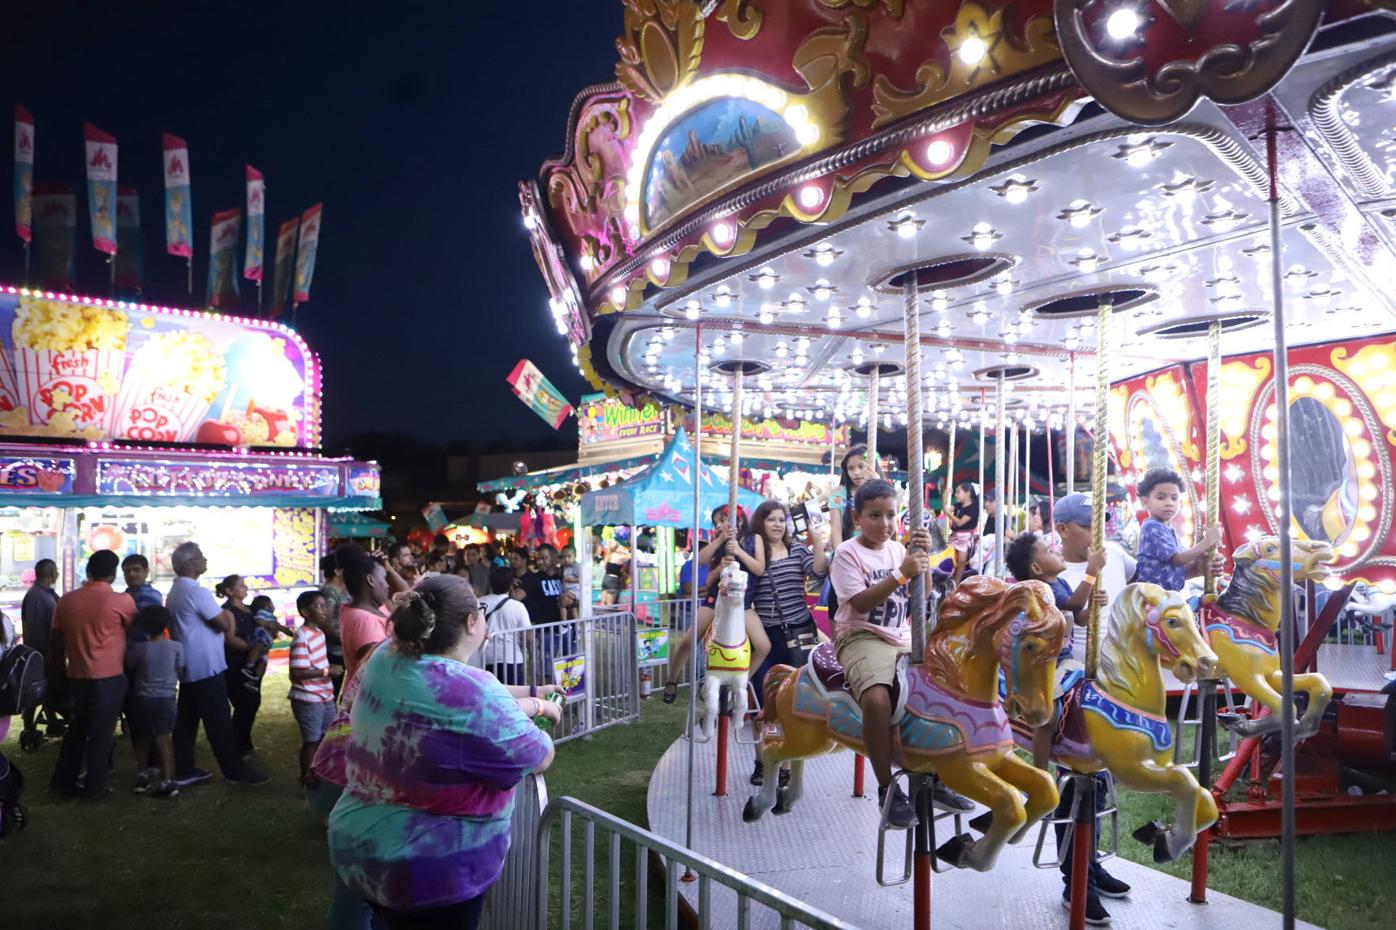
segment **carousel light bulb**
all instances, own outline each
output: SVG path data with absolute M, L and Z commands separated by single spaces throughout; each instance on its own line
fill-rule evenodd
M 976 35 L 972 34 L 962 42 L 958 50 L 958 56 L 966 65 L 975 66 L 984 58 L 988 51 L 987 43 Z
M 775 355 L 780 358 L 785 358 L 788 354 L 788 349 L 786 344 L 783 340 L 776 343 L 775 351 Z
M 759 321 L 764 325 L 768 325 L 772 323 L 774 318 L 773 307 L 769 304 L 762 304 L 758 316 Z
M 937 290 L 932 293 L 932 307 L 936 312 L 945 313 L 949 307 L 949 299 L 947 294 L 941 290 Z
M 732 294 L 729 288 L 723 286 L 718 288 L 714 295 L 714 303 L 719 308 L 724 309 L 730 306 L 732 298 Z
M 1092 273 L 1096 271 L 1099 265 L 1100 258 L 1091 250 L 1087 248 L 1079 251 L 1078 256 L 1077 263 L 1080 270 L 1085 273 Z
M 584 272 L 589 272 L 593 270 L 595 266 L 595 261 L 591 254 L 587 253 L 584 253 L 580 256 L 579 263 Z
M 761 269 L 757 276 L 757 282 L 760 288 L 764 290 L 768 290 L 772 288 L 777 281 L 778 277 L 773 270 L 768 267 Z
M 1123 40 L 1133 37 L 1136 33 L 1140 25 L 1140 19 L 1138 14 L 1133 8 L 1123 7 L 1116 10 L 1106 19 L 1106 32 L 1113 40 Z
M 734 235 L 734 231 L 733 226 L 729 223 L 724 221 L 716 223 L 711 230 L 712 239 L 720 246 L 727 246 L 732 242 Z
M 608 296 L 611 303 L 618 308 L 623 308 L 627 297 L 627 290 L 623 285 L 617 284 L 610 289 Z
M 977 305 L 972 315 L 972 319 L 975 324 L 982 327 L 987 323 L 989 316 L 987 309 L 982 304 Z
M 663 340 L 668 341 L 672 340 L 675 335 L 675 329 L 671 326 L 666 326 L 661 329 L 661 336 Z
M 667 278 L 671 267 L 668 259 L 661 256 L 652 260 L 650 264 L 650 269 L 654 277 L 662 279 Z
M 939 167 L 948 163 L 954 156 L 954 147 L 947 140 L 937 139 L 928 144 L 926 151 L 926 158 L 932 166 Z
M 1012 292 L 1014 288 L 1013 282 L 1009 279 L 1005 278 L 996 282 L 995 287 L 996 292 L 1001 296 L 1009 296 Z
M 953 334 L 953 329 L 948 320 L 942 320 L 937 328 L 937 335 L 943 339 L 948 338 Z
M 978 250 L 986 250 L 994 243 L 994 232 L 989 223 L 982 222 L 975 225 L 971 238 L 971 245 Z
M 872 302 L 868 297 L 864 296 L 859 298 L 855 307 L 855 312 L 858 317 L 862 319 L 866 319 L 871 316 L 873 311 Z
M 741 330 L 733 330 L 730 337 L 730 340 L 733 345 L 739 345 L 744 341 L 744 336 Z
M 523 214 L 523 223 L 526 229 L 530 231 L 534 230 L 538 224 L 538 220 L 536 215 L 531 210 Z
M 854 365 L 860 365 L 864 360 L 864 354 L 860 347 L 855 347 L 851 353 L 850 358 Z
M 697 320 L 701 312 L 701 304 L 696 300 L 689 300 L 685 305 L 685 317 L 690 320 Z
M 832 246 L 826 243 L 823 243 L 815 247 L 815 259 L 817 264 L 822 267 L 826 267 L 832 264 L 835 258 L 834 250 Z
M 807 210 L 816 208 L 822 201 L 824 197 L 822 189 L 816 185 L 806 185 L 799 190 L 798 195 L 798 199 L 801 206 Z
M 826 324 L 831 328 L 839 328 L 842 324 L 842 319 L 839 315 L 836 309 L 831 309 L 826 319 Z

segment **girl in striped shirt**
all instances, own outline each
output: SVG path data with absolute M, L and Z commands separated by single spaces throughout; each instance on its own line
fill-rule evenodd
M 318 589 L 302 592 L 297 599 L 297 609 L 304 622 L 293 633 L 289 671 L 291 682 L 289 695 L 293 714 L 301 731 L 302 741 L 299 758 L 302 787 L 311 787 L 316 780 L 311 769 L 316 750 L 336 715 L 333 680 L 343 675 L 342 666 L 328 664 L 325 631 L 329 618 L 328 602 Z

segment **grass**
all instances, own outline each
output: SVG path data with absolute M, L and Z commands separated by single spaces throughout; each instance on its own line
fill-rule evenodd
M 119 746 L 113 796 L 95 804 L 55 800 L 45 789 L 58 746 L 51 740 L 33 755 L 18 752 L 18 719 L 2 749 L 28 776 L 29 829 L 0 843 L 0 925 L 7 930 L 138 930 L 239 927 L 304 929 L 323 926 L 331 879 L 322 829 L 306 811 L 295 787 L 298 734 L 287 705 L 285 671 L 268 675 L 255 737 L 259 748 L 257 763 L 274 778 L 266 788 L 239 789 L 216 780 L 168 802 L 132 795 L 128 789 L 134 765 L 127 746 Z M 562 746 L 546 779 L 551 797 L 574 796 L 633 823 L 645 824 L 649 772 L 683 726 L 684 704 L 666 705 L 656 699 L 644 704 L 639 725 L 620 725 Z M 1396 862 L 1396 834 L 1302 837 L 1297 847 L 1299 916 L 1333 930 L 1372 930 L 1389 927 L 1396 902 L 1390 871 Z M 1209 887 L 1272 908 L 1279 907 L 1279 847 L 1271 841 L 1230 848 L 1213 844 Z M 1121 793 L 1122 856 L 1148 864 L 1148 849 L 1127 836 L 1140 823 L 1169 814 L 1162 797 Z M 622 857 L 622 926 L 630 925 L 635 898 L 633 857 Z M 648 907 L 651 925 L 660 924 L 662 885 L 651 881 Z M 581 829 L 574 830 L 574 889 L 580 889 Z M 597 875 L 606 875 L 606 842 L 597 836 Z M 1186 879 L 1191 863 L 1186 860 L 1164 870 Z M 200 744 L 200 764 L 213 768 L 206 747 Z M 559 862 L 560 837 L 553 841 L 554 870 Z M 603 888 L 597 914 L 606 914 Z M 574 915 L 581 897 L 574 892 Z

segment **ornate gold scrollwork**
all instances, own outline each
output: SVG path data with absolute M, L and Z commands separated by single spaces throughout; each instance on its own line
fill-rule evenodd
M 701 4 L 692 0 L 624 0 L 624 34 L 616 43 L 621 60 L 616 67 L 617 80 L 639 97 L 655 103 L 690 80 L 697 72 L 701 57 L 705 25 Z
M 716 17 L 718 21 L 727 23 L 729 29 L 736 38 L 746 40 L 754 38 L 760 29 L 764 18 L 763 12 L 748 0 L 725 0 Z
M 871 69 L 863 51 L 868 31 L 866 19 L 859 13 L 851 13 L 845 18 L 845 28 L 831 27 L 811 33 L 797 50 L 792 60 L 792 67 L 806 82 L 810 92 L 804 97 L 814 121 L 825 129 L 821 141 L 825 145 L 840 141 L 847 105 L 840 83 L 842 75 L 850 73 L 852 86 L 865 87 L 871 76 Z
M 1034 16 L 1025 23 L 1022 41 L 1010 35 L 1005 24 L 1005 8 L 990 12 L 973 0 L 967 0 L 959 9 L 954 24 L 942 31 L 941 36 L 949 51 L 950 68 L 948 73 L 938 59 L 927 60 L 917 69 L 916 78 L 919 86 L 910 92 L 899 89 L 884 76 L 879 76 L 874 85 L 874 129 L 1007 75 L 1024 71 L 1057 59 L 1060 55 L 1051 18 L 1043 15 Z M 970 38 L 977 38 L 986 47 L 983 56 L 973 63 L 967 62 L 957 51 Z
M 831 9 L 841 9 L 851 5 L 866 9 L 881 4 L 886 6 L 888 14 L 894 18 L 900 18 L 904 11 L 904 0 L 818 0 L 822 5 Z

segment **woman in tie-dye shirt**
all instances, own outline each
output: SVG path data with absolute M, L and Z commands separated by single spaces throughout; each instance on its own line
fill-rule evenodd
M 550 738 L 536 727 L 507 689 L 485 671 L 465 664 L 485 639 L 485 624 L 472 589 L 461 577 L 441 575 L 427 579 L 393 616 L 393 643 L 375 651 L 367 661 L 351 716 L 351 733 L 346 752 L 346 789 L 330 817 L 329 838 L 332 864 L 344 882 L 374 904 L 389 928 L 444 925 L 475 928 L 488 887 L 498 879 L 508 847 L 514 788 L 525 775 L 545 769 L 554 757 Z M 538 701 L 537 712 L 557 718 L 557 705 Z

